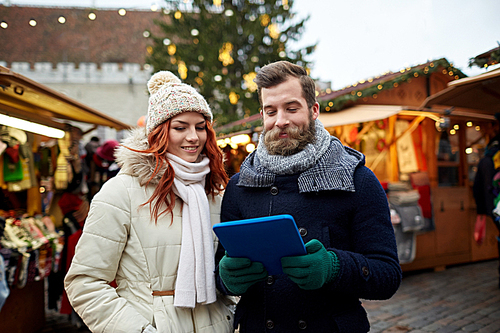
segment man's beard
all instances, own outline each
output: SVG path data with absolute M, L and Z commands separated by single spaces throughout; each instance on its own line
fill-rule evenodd
M 310 143 L 314 143 L 316 137 L 315 122 L 310 114 L 308 128 L 303 129 L 295 126 L 282 129 L 276 127 L 269 131 L 264 131 L 264 143 L 270 155 L 278 155 L 287 156 L 295 154 L 301 151 Z M 279 135 L 283 132 L 287 133 L 288 137 L 286 138 L 280 138 Z

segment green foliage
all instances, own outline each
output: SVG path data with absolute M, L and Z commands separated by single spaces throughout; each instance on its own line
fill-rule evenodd
M 300 39 L 306 19 L 296 22 L 292 10 L 293 0 L 242 0 L 222 1 L 221 6 L 215 6 L 213 0 L 192 0 L 187 3 L 182 0 L 167 1 L 163 13 L 165 20 L 155 22 L 162 31 L 157 35 L 150 34 L 153 41 L 152 51 L 146 61 L 154 67 L 154 71 L 169 70 L 179 76 L 184 82 L 196 87 L 209 103 L 219 126 L 240 119 L 245 115 L 257 114 L 259 107 L 257 92 L 246 85 L 245 78 L 247 74 L 257 72 L 259 68 L 271 62 L 282 60 L 287 60 L 307 68 L 309 63 L 305 58 L 314 51 L 315 44 L 299 50 L 290 50 L 287 44 Z M 225 65 L 220 59 L 220 52 L 225 49 L 225 54 Z M 172 49 L 175 44 L 175 53 L 169 53 Z M 231 16 L 225 15 L 229 11 L 233 12 Z M 179 73 L 184 70 L 185 77 Z
M 497 48 L 492 50 L 485 56 L 479 56 L 472 58 L 469 59 L 469 63 L 468 66 L 471 67 L 476 66 L 480 68 L 486 68 L 489 66 L 494 65 L 500 63 L 500 47 Z

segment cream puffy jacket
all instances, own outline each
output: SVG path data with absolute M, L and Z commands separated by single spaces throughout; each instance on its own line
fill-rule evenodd
M 173 306 L 173 296 L 152 296 L 153 291 L 174 290 L 181 245 L 181 201 L 177 198 L 172 221 L 170 215 L 161 215 L 156 225 L 151 219 L 148 205 L 140 207 L 152 196 L 158 178 L 152 180 L 152 184 L 144 186 L 154 168 L 154 163 L 150 156 L 145 156 L 120 147 L 116 153 L 118 162 L 121 167 L 119 174 L 107 181 L 92 201 L 90 210 L 70 268 L 65 279 L 65 287 L 71 304 L 92 332 L 134 333 L 140 332 L 150 323 L 161 333 L 171 332 L 180 333 L 186 332 L 213 333 L 233 332 L 233 314 L 230 308 L 231 300 L 219 294 L 217 302 L 207 305 L 198 305 L 193 309 L 177 308 Z M 134 130 L 133 136 L 124 141 L 124 145 L 142 150 L 148 146 L 143 129 Z M 209 196 L 212 225 L 220 222 L 220 197 L 213 199 Z M 114 280 L 118 283 L 116 289 L 108 284 Z M 217 246 L 217 240 L 214 235 L 214 253 Z

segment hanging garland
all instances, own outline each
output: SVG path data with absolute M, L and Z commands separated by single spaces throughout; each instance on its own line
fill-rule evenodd
M 487 51 L 486 56 L 479 56 L 472 58 L 469 59 L 469 65 L 467 66 L 471 67 L 476 66 L 480 68 L 486 68 L 489 66 L 494 65 L 500 63 L 500 46 L 490 51 L 489 56 Z
M 381 129 L 385 129 L 387 126 L 387 122 L 388 122 L 387 118 L 385 119 L 383 119 L 377 120 L 375 124 L 376 124 L 377 128 Z
M 345 93 L 337 97 L 330 100 L 321 100 L 321 96 L 319 99 L 321 109 L 327 111 L 338 111 L 344 108 L 346 105 L 351 104 L 361 98 L 368 97 L 376 98 L 380 92 L 396 88 L 401 84 L 409 82 L 412 79 L 422 76 L 428 76 L 436 71 L 441 70 L 443 74 L 451 76 L 455 79 L 466 77 L 466 75 L 456 68 L 451 65 L 445 58 L 442 58 L 437 60 L 410 68 L 401 70 L 398 75 L 394 76 L 395 73 L 391 73 L 386 76 L 394 77 L 386 81 L 380 80 L 373 80 L 373 83 L 368 85 L 364 81 L 358 85 L 360 85 L 360 89 L 354 89 L 358 84 L 344 88 Z
M 386 142 L 384 138 L 379 138 L 377 141 L 375 146 L 378 151 L 381 152 L 385 149 L 386 145 Z

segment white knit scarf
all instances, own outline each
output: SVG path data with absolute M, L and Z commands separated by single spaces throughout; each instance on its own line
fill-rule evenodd
M 191 163 L 167 152 L 167 157 L 174 170 L 175 174 L 173 185 L 173 191 L 183 201 L 182 218 L 182 233 L 180 257 L 175 292 L 174 307 L 194 308 L 196 303 L 207 304 L 216 302 L 216 292 L 214 270 L 214 257 L 213 240 L 208 199 L 205 190 L 205 177 L 210 172 L 209 163 L 209 158 L 203 155 L 200 162 Z

